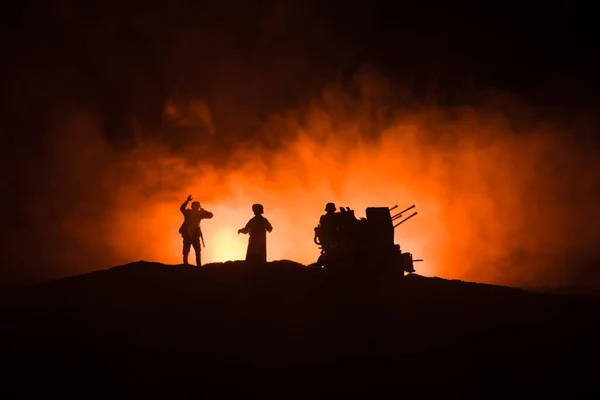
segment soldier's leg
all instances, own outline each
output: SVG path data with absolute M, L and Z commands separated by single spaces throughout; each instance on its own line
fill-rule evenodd
M 196 266 L 199 267 L 201 266 L 201 251 L 200 244 L 199 240 L 192 242 L 193 247 L 195 251 L 196 261 Z
M 185 238 L 183 238 L 183 248 L 182 252 L 183 256 L 183 263 L 184 265 L 188 265 L 188 257 L 190 250 L 191 246 L 191 242 L 189 239 Z

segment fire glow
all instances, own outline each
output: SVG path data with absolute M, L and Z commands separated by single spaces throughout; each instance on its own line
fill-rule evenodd
M 327 202 L 354 209 L 357 218 L 364 217 L 366 207 L 417 206 L 418 215 L 395 229 L 396 242 L 403 250 L 424 261 L 415 266 L 418 274 L 497 283 L 534 281 L 543 267 L 531 267 L 533 260 L 541 265 L 554 257 L 549 251 L 568 245 L 572 251 L 586 252 L 596 244 L 576 239 L 579 226 L 585 225 L 585 214 L 570 216 L 565 204 L 548 200 L 570 185 L 570 191 L 583 190 L 597 182 L 591 175 L 574 182 L 569 175 L 579 168 L 573 163 L 593 163 L 593 159 L 578 158 L 545 127 L 519 135 L 508 128 L 506 119 L 488 110 L 454 110 L 451 119 L 445 109 L 391 112 L 385 104 L 376 107 L 371 100 L 352 104 L 339 89 L 327 90 L 303 115 L 273 116 L 262 124 L 260 139 L 239 143 L 218 165 L 212 162 L 205 148 L 198 148 L 198 158 L 190 160 L 153 142 L 140 143 L 134 150 L 117 156 L 100 140 L 101 134 L 93 118 L 81 114 L 62 129 L 76 138 L 61 141 L 67 149 L 58 149 L 58 155 L 68 152 L 71 167 L 60 170 L 74 182 L 73 187 L 88 190 L 89 201 L 102 210 L 88 223 L 75 213 L 66 217 L 67 234 L 76 235 L 85 246 L 82 254 L 97 254 L 91 267 L 104 267 L 142 259 L 172 264 L 181 263 L 181 238 L 177 232 L 183 218 L 178 209 L 189 193 L 215 216 L 202 222 L 206 246 L 203 250 L 203 263 L 244 259 L 248 237 L 236 233 L 252 217 L 251 204 L 261 203 L 274 229 L 267 237 L 267 260 L 289 259 L 305 264 L 315 262 L 320 251 L 313 241 L 314 230 Z M 76 253 L 58 254 L 59 262 L 82 264 Z M 86 172 L 99 174 L 92 191 L 82 180 Z M 202 122 L 210 123 L 209 107 L 202 107 Z M 594 205 L 581 199 L 579 207 L 594 212 Z M 522 267 L 523 255 L 534 254 L 527 268 Z M 219 131 L 210 127 L 210 137 L 218 137 Z M 264 140 L 276 141 L 278 146 L 266 146 Z

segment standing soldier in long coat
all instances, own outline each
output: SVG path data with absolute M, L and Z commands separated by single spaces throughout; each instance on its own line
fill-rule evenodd
M 246 262 L 259 263 L 266 263 L 266 233 L 271 232 L 273 228 L 269 221 L 261 215 L 264 213 L 264 207 L 260 204 L 253 204 L 252 209 L 255 215 L 252 219 L 250 219 L 244 228 L 238 230 L 238 233 L 249 234 L 249 239 L 246 257 Z

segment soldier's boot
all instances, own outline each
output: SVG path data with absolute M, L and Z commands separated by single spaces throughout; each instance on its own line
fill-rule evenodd
M 188 255 L 183 255 L 183 265 L 186 265 L 187 267 L 188 263 Z
M 201 266 L 201 257 L 198 253 L 196 256 L 196 266 L 199 267 Z

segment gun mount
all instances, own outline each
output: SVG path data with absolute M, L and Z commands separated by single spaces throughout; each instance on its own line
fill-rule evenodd
M 383 268 L 390 267 L 399 268 L 403 271 L 410 274 L 415 272 L 413 262 L 424 261 L 420 259 L 414 259 L 411 253 L 402 252 L 400 245 L 394 243 L 394 234 L 395 228 L 417 215 L 417 211 L 402 219 L 405 213 L 415 208 L 415 204 L 399 212 L 391 213 L 399 206 L 389 207 L 370 207 L 366 209 L 366 218 L 356 218 L 352 209 L 340 207 L 341 211 L 322 216 L 319 224 L 315 229 L 314 243 L 320 247 L 321 253 L 317 262 L 310 266 L 314 268 L 365 268 Z

